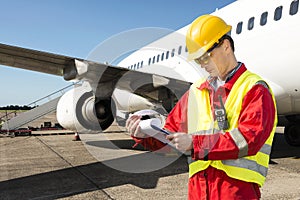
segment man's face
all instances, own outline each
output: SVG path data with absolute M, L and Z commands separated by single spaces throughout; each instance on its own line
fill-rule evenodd
M 196 64 L 197 63 L 208 72 L 210 76 L 214 77 L 218 77 L 222 78 L 224 75 L 225 74 L 226 76 L 226 67 L 225 69 L 226 61 L 226 57 L 224 53 L 223 52 L 223 47 L 222 49 L 223 43 L 221 44 L 208 53 L 206 53 L 202 56 L 199 58 L 195 59 Z
M 210 76 L 214 77 L 218 77 L 219 75 L 219 70 L 215 62 L 214 61 L 214 57 L 217 55 L 214 55 L 214 53 L 215 49 L 209 53 L 205 53 L 204 55 L 194 61 L 197 63 L 208 72 Z

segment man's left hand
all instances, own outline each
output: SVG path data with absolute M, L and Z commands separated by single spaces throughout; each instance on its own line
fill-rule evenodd
M 188 151 L 192 149 L 193 148 L 192 137 L 192 136 L 186 133 L 179 132 L 167 136 L 166 138 L 172 142 L 179 151 Z

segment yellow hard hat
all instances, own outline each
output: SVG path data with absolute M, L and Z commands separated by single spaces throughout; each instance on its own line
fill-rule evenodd
M 189 28 L 187 32 L 186 39 L 186 44 L 188 51 L 188 60 L 193 60 L 200 57 L 206 52 L 216 43 L 218 43 L 219 39 L 224 35 L 230 31 L 231 31 L 232 27 L 231 26 L 226 24 L 224 20 L 219 17 L 210 15 L 203 15 L 194 20 Z

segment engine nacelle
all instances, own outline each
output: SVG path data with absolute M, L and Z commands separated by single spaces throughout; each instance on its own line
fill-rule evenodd
M 114 101 L 110 98 L 100 100 L 95 97 L 91 89 L 88 84 L 83 84 L 72 89 L 65 93 L 60 99 L 57 106 L 57 119 L 60 124 L 65 128 L 71 130 L 82 133 L 100 132 L 108 128 L 112 123 L 114 119 L 115 106 Z

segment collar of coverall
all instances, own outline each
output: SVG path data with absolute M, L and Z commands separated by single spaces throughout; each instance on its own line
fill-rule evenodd
M 234 69 L 229 72 L 225 80 L 226 80 L 224 85 L 222 86 L 224 87 L 230 90 L 231 90 L 232 87 L 234 83 L 241 74 L 247 70 L 244 64 L 240 62 L 238 62 L 238 64 Z M 197 88 L 201 90 L 206 89 L 207 89 L 209 90 L 214 88 L 211 86 L 211 82 L 213 81 L 217 81 L 215 80 L 216 78 L 214 77 L 208 77 L 207 80 L 198 87 Z

